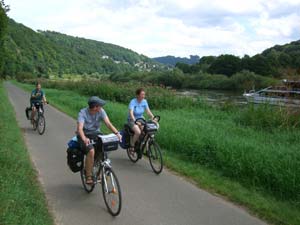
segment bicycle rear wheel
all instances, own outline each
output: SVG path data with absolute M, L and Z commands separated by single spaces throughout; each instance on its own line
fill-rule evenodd
M 37 123 L 37 129 L 39 134 L 42 135 L 45 131 L 46 123 L 44 115 L 40 114 L 38 117 L 38 119 L 36 123 Z
M 160 147 L 159 146 L 154 140 L 151 140 L 149 143 L 148 151 L 148 156 L 150 164 L 152 169 L 156 174 L 160 174 L 162 172 L 163 168 L 163 161 Z
M 107 167 L 103 169 L 101 185 L 102 187 L 103 199 L 104 197 L 105 204 L 109 212 L 112 216 L 116 216 L 120 213 L 122 205 L 122 198 L 121 189 L 117 177 L 112 169 L 108 167 Z

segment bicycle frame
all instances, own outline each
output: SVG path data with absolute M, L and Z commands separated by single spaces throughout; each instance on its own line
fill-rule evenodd
M 154 134 L 150 134 L 146 133 L 143 131 L 144 132 L 141 137 L 139 141 L 140 143 L 139 152 L 140 150 L 141 156 L 142 154 L 145 150 L 146 147 L 150 140 L 151 141 L 153 140 L 155 135 Z
M 108 153 L 102 150 L 100 143 L 97 141 L 92 140 L 92 143 L 94 147 L 95 151 L 99 151 L 95 155 L 94 164 L 93 168 L 98 167 L 96 174 L 96 177 L 100 175 L 100 170 L 104 176 L 105 174 L 105 168 L 112 168 L 110 159 L 107 157 Z M 105 187 L 105 192 L 108 193 L 108 188 L 106 179 L 103 180 Z M 113 177 L 111 173 L 110 175 L 110 179 L 112 180 L 113 187 L 115 190 L 115 182 Z M 97 181 L 96 182 L 97 184 Z
M 35 106 L 36 110 L 31 112 L 32 113 L 30 114 L 35 113 L 35 114 L 33 118 L 36 122 L 37 120 L 39 117 L 39 116 L 44 114 L 44 111 L 42 105 L 38 104 L 36 105 Z

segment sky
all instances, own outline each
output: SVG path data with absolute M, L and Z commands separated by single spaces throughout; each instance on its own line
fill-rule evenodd
M 6 4 L 10 5 L 11 11 L 7 14 L 15 20 L 35 30 L 51 30 L 75 36 L 111 43 L 125 47 L 150 57 L 155 57 L 169 55 L 184 57 L 191 55 L 205 56 L 209 55 L 232 54 L 240 56 L 247 54 L 251 56 L 277 44 L 283 44 L 300 39 L 300 0 L 191 0 L 187 1 L 181 0 L 25 0 L 5 0 Z

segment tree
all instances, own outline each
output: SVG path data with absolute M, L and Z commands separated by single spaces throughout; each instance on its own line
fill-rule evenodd
M 257 74 L 265 76 L 269 76 L 273 75 L 274 71 L 268 61 L 267 58 L 262 55 L 256 55 L 251 58 L 251 71 L 255 72 Z
M 241 60 L 239 57 L 232 55 L 220 55 L 220 56 L 216 58 L 216 59 L 211 65 L 207 71 L 213 74 L 223 74 L 227 76 L 230 76 L 240 71 L 241 67 Z
M 187 63 L 177 62 L 175 66 L 175 67 L 179 69 L 184 73 L 190 73 L 190 65 L 186 64 Z
M 279 62 L 282 67 L 286 67 L 290 66 L 291 62 L 292 62 L 291 58 L 287 53 L 283 52 L 281 54 L 280 52 L 279 59 L 278 57 Z
M 203 56 L 199 61 L 198 65 L 199 65 L 201 71 L 206 73 L 211 65 L 216 59 L 216 57 L 214 56 Z
M 7 29 L 7 20 L 8 22 L 7 14 L 5 14 L 9 11 L 9 7 L 6 5 L 5 4 L 3 0 L 1 1 L 0 2 L 0 77 L 3 77 L 3 70 L 5 54 L 4 43 L 4 37 L 6 33 Z

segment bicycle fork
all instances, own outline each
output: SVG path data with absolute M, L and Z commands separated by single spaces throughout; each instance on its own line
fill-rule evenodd
M 103 180 L 105 189 L 105 193 L 109 193 L 109 190 L 106 177 L 107 177 L 106 170 L 106 168 L 111 168 L 110 161 L 109 162 L 105 161 L 106 162 L 103 162 L 102 168 Z M 115 185 L 115 181 L 112 173 L 110 171 L 109 176 L 111 180 L 112 185 L 112 189 L 111 192 L 114 193 L 116 189 Z

